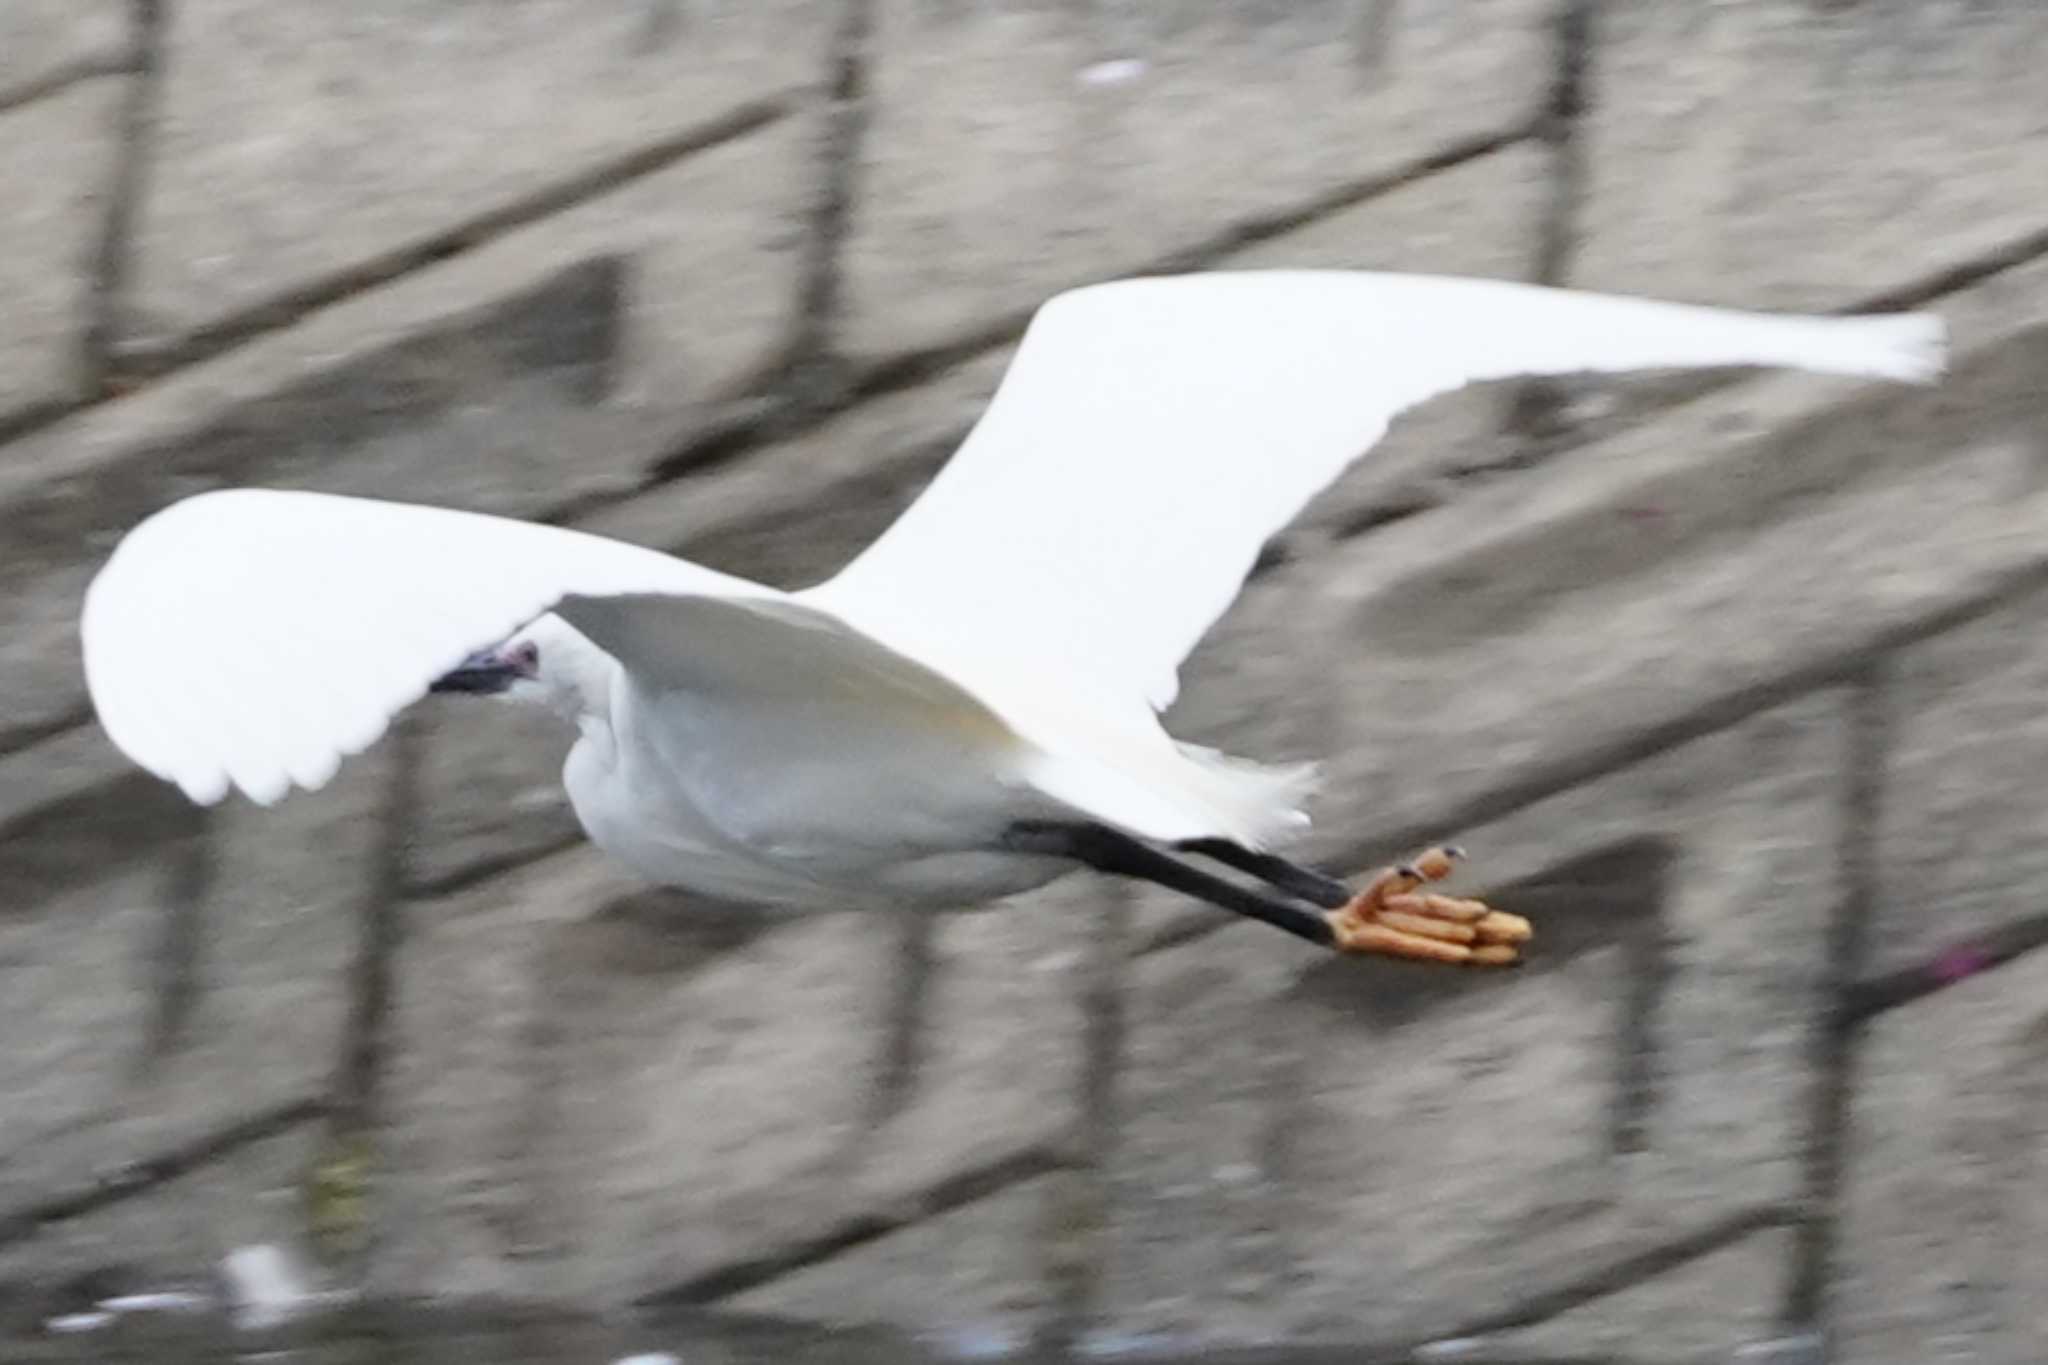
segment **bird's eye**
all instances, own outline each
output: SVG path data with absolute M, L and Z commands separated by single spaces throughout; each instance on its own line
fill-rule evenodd
M 539 665 L 540 653 L 537 643 L 525 640 L 513 648 L 510 653 L 508 662 L 529 675 L 536 673 Z

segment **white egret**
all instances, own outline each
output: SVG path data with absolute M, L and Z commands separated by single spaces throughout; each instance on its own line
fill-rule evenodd
M 1944 328 L 1932 315 L 1826 318 L 1763 315 L 1480 280 L 1348 272 L 1251 272 L 1128 280 L 1062 293 L 1040 308 L 986 413 L 932 485 L 886 533 L 829 582 L 790 594 L 587 533 L 448 510 L 298 492 L 231 490 L 195 495 L 149 517 L 123 540 L 88 590 L 81 623 L 86 677 L 105 732 L 128 756 L 205 804 L 236 788 L 261 804 L 322 784 L 427 690 L 497 694 L 549 705 L 580 730 L 563 781 L 588 836 L 646 878 L 725 899 L 792 907 L 964 905 L 1041 884 L 1078 864 L 1158 882 L 1329 946 L 1476 963 L 1512 961 L 1528 926 L 1475 903 L 1413 893 L 1448 867 L 1434 852 L 1360 893 L 1268 850 L 1303 823 L 1312 770 L 1268 767 L 1176 742 L 1159 723 L 1184 657 L 1237 594 L 1264 541 L 1376 442 L 1399 412 L 1474 381 L 1521 375 L 1760 364 L 1927 383 L 1943 368 Z M 1254 890 L 1202 868 L 1196 858 L 1228 864 L 1271 889 Z

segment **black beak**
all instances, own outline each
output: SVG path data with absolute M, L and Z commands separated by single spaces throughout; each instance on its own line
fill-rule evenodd
M 455 668 L 430 684 L 429 692 L 477 695 L 494 695 L 504 692 L 516 681 L 526 675 L 522 669 L 505 659 L 498 649 L 474 652 Z

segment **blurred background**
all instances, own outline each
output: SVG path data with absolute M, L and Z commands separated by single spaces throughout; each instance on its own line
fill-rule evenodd
M 1151 1351 L 1172 1359 L 1727 1362 L 2037 1360 L 2048 1337 L 2048 845 L 2048 79 L 2048 6 L 2020 0 L 0 0 L 0 1341 L 5 1359 L 207 1359 L 266 1340 L 291 1359 L 798 1361 Z M 1283 536 L 1189 671 L 1175 730 L 1261 759 L 1324 758 L 1331 776 L 1306 853 L 1351 876 L 1441 837 L 1473 851 L 1464 885 L 1538 921 L 1531 963 L 1512 975 L 1336 960 L 1200 907 L 1079 877 L 981 914 L 750 920 L 642 888 L 580 844 L 556 777 L 568 736 L 510 710 L 430 703 L 320 796 L 201 812 L 118 758 L 89 718 L 74 637 L 79 593 L 122 529 L 173 498 L 227 483 L 316 488 L 496 511 L 603 531 L 787 586 L 829 574 L 909 501 L 979 413 L 1032 306 L 1058 288 L 1127 273 L 1266 266 L 1370 267 L 1530 279 L 1700 302 L 1809 310 L 1932 307 L 1951 322 L 1955 372 L 1935 391 L 1755 373 L 1478 388 L 1418 412 Z M 412 1305 L 279 1345 L 283 1308 L 353 1296 Z

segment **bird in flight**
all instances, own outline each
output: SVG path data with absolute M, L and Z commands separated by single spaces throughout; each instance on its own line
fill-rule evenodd
M 1944 367 L 1944 328 L 1933 315 L 1837 318 L 1766 315 L 1483 280 L 1354 272 L 1278 271 L 1131 279 L 1064 292 L 1040 307 L 986 412 L 928 490 L 878 539 L 829 581 L 789 593 L 589 533 L 444 509 L 302 492 L 237 489 L 197 494 L 155 513 L 126 536 L 86 592 L 81 625 L 86 680 L 104 730 L 126 755 L 204 804 L 237 789 L 263 805 L 326 782 L 425 692 L 484 694 L 549 707 L 580 732 L 563 768 L 566 790 L 588 837 L 645 878 L 720 899 L 789 908 L 961 907 L 1035 887 L 1079 866 L 1154 882 L 1331 948 L 1477 965 L 1513 963 L 1530 928 L 1521 918 L 1427 889 L 1450 870 L 1452 850 L 1432 850 L 1355 888 L 1275 852 L 1305 821 L 1314 768 L 1269 766 L 1176 741 L 1161 725 L 1183 659 L 1237 595 L 1263 544 L 1414 406 L 1478 380 L 1688 366 L 1770 365 L 1930 383 Z

